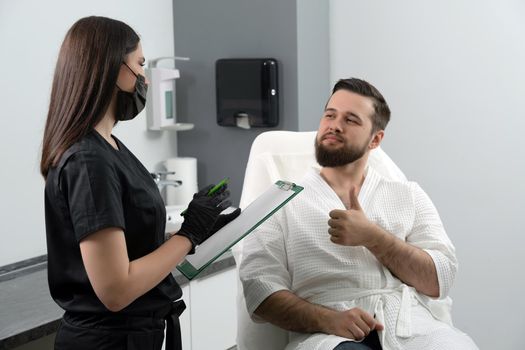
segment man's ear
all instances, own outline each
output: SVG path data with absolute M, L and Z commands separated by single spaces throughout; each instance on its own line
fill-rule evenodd
M 371 150 L 377 148 L 381 143 L 384 136 L 384 130 L 380 130 L 376 132 L 375 132 L 371 140 L 368 148 Z

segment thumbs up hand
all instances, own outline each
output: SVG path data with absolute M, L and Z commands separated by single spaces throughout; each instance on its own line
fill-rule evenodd
M 355 186 L 350 189 L 350 205 L 348 210 L 332 210 L 329 214 L 330 218 L 328 222 L 329 227 L 328 231 L 331 241 L 337 244 L 349 246 L 363 246 L 367 247 L 373 245 L 375 237 L 373 233 L 374 224 L 368 220 L 358 200 L 357 193 L 357 189 Z

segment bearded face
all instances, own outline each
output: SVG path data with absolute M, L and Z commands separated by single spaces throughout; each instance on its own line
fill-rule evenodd
M 317 162 L 323 167 L 338 167 L 347 165 L 361 158 L 366 153 L 370 139 L 361 145 L 351 145 L 340 136 L 332 132 L 328 132 L 321 137 L 315 137 L 315 153 Z M 339 147 L 330 147 L 323 145 L 322 141 L 327 138 L 336 139 L 343 144 Z

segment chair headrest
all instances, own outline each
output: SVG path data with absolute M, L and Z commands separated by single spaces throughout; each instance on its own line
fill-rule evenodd
M 257 136 L 252 145 L 246 169 L 240 206 L 244 207 L 248 204 L 273 183 L 278 180 L 284 180 L 298 182 L 310 167 L 319 167 L 315 159 L 314 150 L 314 142 L 317 131 L 304 132 L 284 131 L 267 131 Z M 369 158 L 369 165 L 386 178 L 402 181 L 406 180 L 405 175 L 382 149 L 379 147 L 371 152 Z

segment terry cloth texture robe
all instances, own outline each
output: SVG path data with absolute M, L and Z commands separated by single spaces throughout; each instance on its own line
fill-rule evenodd
M 303 191 L 250 235 L 244 241 L 244 253 L 240 268 L 240 276 L 243 286 L 248 311 L 253 319 L 258 320 L 253 312 L 269 295 L 281 290 L 288 290 L 307 301 L 341 311 L 359 307 L 375 316 L 386 327 L 379 335 L 383 349 L 478 349 L 469 337 L 452 326 L 450 315 L 451 300 L 447 297 L 457 270 L 457 262 L 453 246 L 446 234 L 438 214 L 430 199 L 416 183 L 387 180 L 369 167 L 358 199 L 368 219 L 399 238 L 427 252 L 432 258 L 436 266 L 440 292 L 440 299 L 433 299 L 421 294 L 397 278 L 374 257 L 366 248 L 337 245 L 330 241 L 328 227 L 329 212 L 334 209 L 346 209 L 340 199 L 320 175 L 318 169 L 311 169 L 299 184 L 305 187 Z M 309 334 L 291 333 L 287 350 L 332 349 L 348 339 L 322 333 Z

